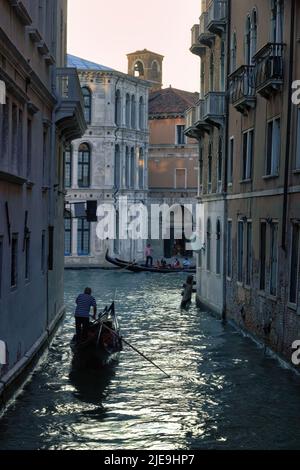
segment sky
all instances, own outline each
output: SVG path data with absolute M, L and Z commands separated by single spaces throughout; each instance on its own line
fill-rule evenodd
M 164 88 L 168 86 L 194 92 L 199 91 L 200 85 L 199 69 L 200 59 L 189 51 L 191 44 L 191 27 L 199 21 L 200 11 L 200 0 L 98 0 L 69 0 L 68 37 L 68 52 L 72 54 L 115 69 L 127 73 L 127 59 L 126 54 L 138 50 L 147 49 L 164 55 L 163 74 Z

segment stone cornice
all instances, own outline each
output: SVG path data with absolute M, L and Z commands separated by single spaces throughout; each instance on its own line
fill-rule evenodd
M 151 114 L 150 112 L 149 116 L 149 120 L 166 119 L 170 119 L 185 118 L 185 114 L 183 113 L 157 113 Z
M 127 82 L 131 82 L 136 85 L 138 85 L 144 88 L 150 88 L 153 86 L 149 82 L 126 74 L 124 73 L 112 70 L 111 71 L 103 70 L 104 71 L 98 70 L 91 70 L 77 69 L 79 78 L 83 78 L 89 80 L 93 79 L 98 80 L 113 78 L 120 78 Z
M 18 73 L 24 81 L 24 90 L 16 85 L 13 77 L 6 71 L 2 69 L 2 75 L 5 74 L 6 78 L 19 94 L 22 90 L 23 99 L 29 101 L 25 88 L 30 85 L 33 91 L 45 102 L 50 106 L 54 106 L 56 102 L 56 99 L 36 74 L 30 65 L 10 40 L 0 27 L 0 40 L 1 52 L 6 58 L 11 65 Z

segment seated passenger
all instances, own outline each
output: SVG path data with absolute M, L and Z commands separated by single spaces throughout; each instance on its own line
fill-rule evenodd
M 189 259 L 186 257 L 183 262 L 183 267 L 187 268 L 191 267 L 191 263 Z

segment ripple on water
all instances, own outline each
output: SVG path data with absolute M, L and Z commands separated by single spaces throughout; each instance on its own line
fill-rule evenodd
M 290 372 L 279 367 L 276 362 L 263 356 L 263 352 L 252 343 L 213 317 L 192 307 L 188 312 L 179 311 L 180 291 L 185 275 L 170 275 L 132 274 L 91 270 L 91 271 L 66 271 L 65 301 L 67 308 L 67 315 L 53 343 L 41 362 L 26 390 L 7 412 L 0 422 L 0 449 L 150 449 L 154 450 L 167 449 L 269 449 L 273 448 L 290 449 L 300 448 L 300 430 L 298 425 L 300 417 L 299 380 Z M 72 371 L 69 344 L 74 329 L 73 320 L 74 298 L 87 285 L 91 285 L 99 305 L 105 305 L 115 297 L 123 334 L 127 339 L 170 375 L 170 380 L 130 349 L 125 348 L 114 368 L 102 374 Z

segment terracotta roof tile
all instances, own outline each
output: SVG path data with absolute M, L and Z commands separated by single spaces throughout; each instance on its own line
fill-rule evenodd
M 149 114 L 183 114 L 190 107 L 196 104 L 199 99 L 199 94 L 177 89 L 170 87 L 167 88 L 151 92 L 149 98 Z

